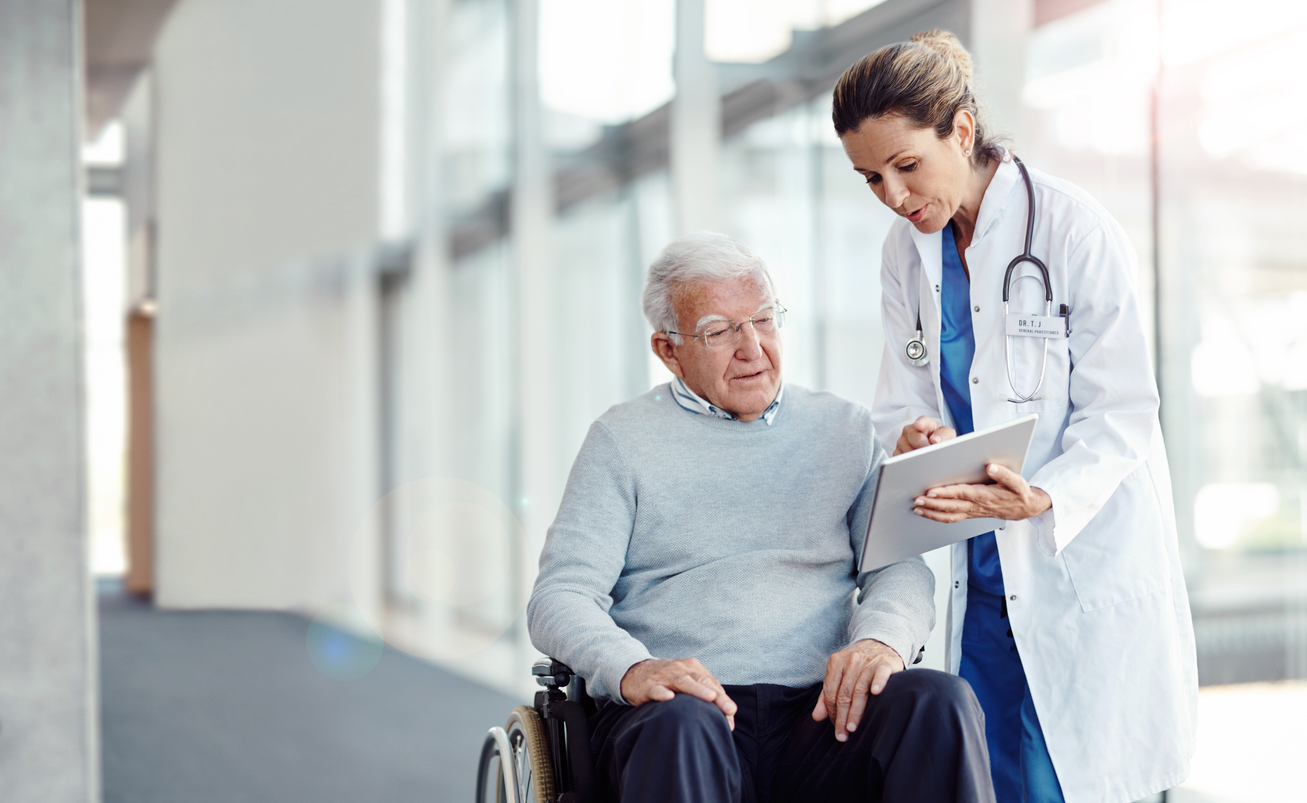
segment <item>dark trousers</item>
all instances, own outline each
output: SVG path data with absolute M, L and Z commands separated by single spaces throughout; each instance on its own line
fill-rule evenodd
M 799 689 L 767 684 L 724 687 L 739 707 L 734 733 L 716 705 L 685 695 L 636 707 L 606 703 L 592 720 L 592 741 L 599 792 L 620 803 L 672 803 L 786 803 L 790 801 L 981 801 L 994 802 L 982 711 L 967 682 L 939 671 L 919 669 L 894 674 L 881 694 L 870 698 L 858 729 L 843 743 L 836 741 L 831 721 L 815 722 L 810 718 L 822 685 Z

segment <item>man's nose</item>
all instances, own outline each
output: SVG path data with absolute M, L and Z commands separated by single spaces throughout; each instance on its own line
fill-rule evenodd
M 736 357 L 743 360 L 752 360 L 758 358 L 761 354 L 760 338 L 751 321 L 742 324 L 740 328 L 740 339 L 736 349 Z

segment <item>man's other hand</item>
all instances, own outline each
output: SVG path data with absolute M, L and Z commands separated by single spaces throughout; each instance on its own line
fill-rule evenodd
M 707 702 L 716 704 L 727 718 L 730 728 L 734 729 L 737 707 L 714 676 L 695 658 L 668 660 L 654 658 L 642 661 L 629 668 L 623 677 L 620 690 L 626 701 L 635 707 L 650 701 L 670 701 L 678 692 L 691 695 Z
M 875 695 L 883 690 L 890 675 L 904 669 L 903 660 L 896 651 L 883 643 L 872 639 L 862 639 L 832 655 L 828 661 L 822 696 L 818 700 L 812 715 L 815 722 L 832 718 L 837 741 L 847 741 L 848 734 L 856 729 L 865 710 L 868 693 Z

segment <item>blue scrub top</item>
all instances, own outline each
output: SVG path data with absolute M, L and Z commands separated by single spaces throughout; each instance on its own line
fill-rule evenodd
M 975 351 L 975 341 L 971 318 L 969 280 L 958 251 L 952 222 L 942 230 L 942 285 L 941 298 L 942 320 L 940 338 L 940 373 L 943 395 L 960 435 L 974 431 L 969 385 L 969 378 Z M 1004 594 L 1002 574 L 995 536 L 992 531 L 968 540 L 968 585 L 996 596 Z

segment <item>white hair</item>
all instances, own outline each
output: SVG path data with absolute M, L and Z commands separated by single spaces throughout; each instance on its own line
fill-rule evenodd
M 761 272 L 767 293 L 774 293 L 774 286 L 763 260 L 725 234 L 700 230 L 676 240 L 666 246 L 650 266 L 642 298 L 644 314 L 655 331 L 669 334 L 674 343 L 681 344 L 680 335 L 670 334 L 679 328 L 673 297 L 678 288 L 690 283 L 703 281 L 714 282 L 734 279 L 757 270 Z

